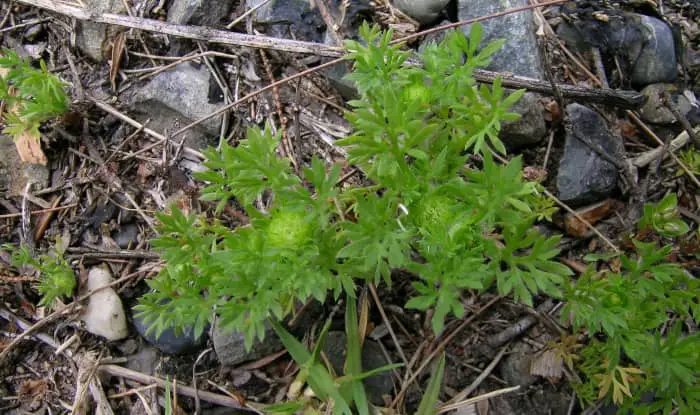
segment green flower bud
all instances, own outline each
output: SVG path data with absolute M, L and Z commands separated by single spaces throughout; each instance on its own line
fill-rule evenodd
M 293 249 L 298 247 L 307 242 L 311 235 L 311 226 L 305 219 L 303 213 L 299 212 L 280 211 L 273 216 L 267 227 L 267 244 L 272 247 L 284 249 Z
M 440 227 L 444 227 L 449 225 L 453 219 L 453 215 L 452 208 L 454 205 L 453 201 L 448 197 L 437 195 L 433 195 L 425 199 L 418 204 L 415 217 L 417 225 L 425 229 L 430 229 L 437 226 Z
M 413 84 L 408 86 L 406 90 L 406 96 L 409 101 L 418 101 L 422 104 L 428 104 L 430 97 L 430 90 L 423 85 L 417 84 Z

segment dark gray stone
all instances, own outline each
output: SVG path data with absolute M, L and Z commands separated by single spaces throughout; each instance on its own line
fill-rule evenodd
M 546 134 L 547 130 L 544 118 L 544 111 L 543 106 L 539 100 L 539 95 L 531 92 L 526 92 L 523 97 L 510 108 L 509 112 L 519 113 L 522 117 L 518 120 L 504 122 L 499 135 L 501 139 L 508 147 L 515 148 L 525 147 L 540 142 Z
M 620 61 L 626 76 L 636 85 L 645 85 L 664 82 L 673 82 L 677 77 L 675 45 L 673 34 L 669 26 L 661 20 L 649 16 L 630 13 L 622 13 L 611 10 L 606 21 L 598 19 L 593 15 L 583 15 L 573 23 L 562 23 L 557 30 L 558 35 L 573 49 L 579 52 L 583 52 L 593 47 L 598 48 L 605 57 L 610 58 L 616 56 L 623 57 Z
M 620 160 L 622 152 L 621 146 L 610 133 L 603 118 L 595 112 L 579 104 L 571 104 L 566 107 L 566 127 L 567 131 L 563 157 L 560 162 L 557 179 L 557 189 L 559 198 L 566 203 L 577 205 L 597 202 L 609 196 L 616 188 L 618 172 L 615 165 L 604 159 L 578 137 L 584 137 L 612 157 Z
M 227 19 L 231 10 L 231 0 L 174 0 L 168 10 L 168 14 L 167 19 L 169 23 L 192 25 L 211 26 L 217 26 L 222 19 Z
M 204 66 L 185 63 L 157 75 L 149 82 L 134 93 L 130 100 L 134 115 L 140 122 L 149 119 L 148 127 L 158 131 L 167 131 L 172 132 L 194 121 L 213 113 L 220 107 L 219 102 L 210 101 L 210 87 L 219 88 L 212 85 L 210 71 Z M 214 142 L 214 137 L 218 136 L 222 117 L 217 116 L 199 125 L 186 133 L 187 140 L 185 145 L 197 149 L 201 149 Z
M 243 333 L 236 331 L 224 331 L 219 328 L 218 319 L 212 331 L 212 338 L 215 352 L 220 362 L 224 365 L 237 365 L 247 361 L 259 359 L 268 355 L 278 352 L 284 348 L 282 343 L 272 329 L 268 326 L 263 341 L 256 340 L 253 344 L 250 351 L 246 351 Z
M 671 124 L 677 121 L 674 115 L 663 100 L 662 93 L 664 92 L 668 93 L 672 100 L 683 115 L 687 115 L 692 110 L 692 106 L 690 102 L 678 89 L 674 84 L 652 84 L 644 88 L 641 92 L 647 99 L 646 103 L 640 108 L 639 112 L 642 119 L 650 123 L 663 124 Z
M 500 51 L 493 55 L 493 60 L 489 68 L 497 71 L 510 72 L 517 75 L 539 79 L 543 79 L 542 63 L 536 37 L 536 29 L 533 19 L 533 14 L 530 9 L 522 12 L 491 19 L 481 22 L 484 28 L 484 35 L 482 41 L 482 47 L 496 39 L 505 39 L 506 43 Z M 508 9 L 529 5 L 529 0 L 459 0 L 458 5 L 458 16 L 460 21 L 483 16 Z M 471 29 L 471 25 L 465 25 L 462 30 L 468 35 Z
M 532 357 L 536 354 L 532 347 L 524 343 L 520 342 L 515 345 L 510 353 L 499 365 L 501 376 L 509 385 L 517 385 L 526 388 L 536 382 L 538 378 L 530 373 Z
M 422 24 L 430 24 L 436 21 L 449 2 L 449 0 L 394 0 L 393 3 L 398 9 L 418 22 Z
M 253 18 L 254 22 L 258 24 L 267 26 L 265 31 L 267 35 L 283 38 L 292 38 L 291 34 L 294 34 L 295 39 L 314 42 L 322 42 L 326 26 L 320 14 L 316 8 L 311 8 L 309 0 L 272 0 L 255 11 Z M 265 0 L 247 0 L 248 7 L 251 8 L 257 6 Z
M 155 347 L 147 346 L 138 351 L 137 353 L 127 357 L 126 368 L 133 370 L 149 375 L 154 375 L 156 372 L 156 368 L 159 362 L 160 358 L 159 352 Z
M 370 20 L 374 10 L 366 0 L 357 0 L 352 2 L 346 7 L 342 17 L 339 8 L 340 0 L 333 0 L 329 7 L 334 19 L 339 20 L 342 18 L 342 24 L 337 31 L 342 38 L 347 39 L 357 39 L 359 27 L 366 20 Z M 358 92 L 353 82 L 343 78 L 348 74 L 351 65 L 348 63 L 341 63 L 333 66 L 322 71 L 331 85 L 340 93 L 342 97 L 348 100 L 356 99 L 358 96 Z M 324 36 L 324 44 L 331 46 L 340 46 L 335 43 L 330 31 L 327 30 Z
M 133 321 L 138 333 L 149 343 L 157 348 L 164 353 L 172 355 L 179 355 L 191 353 L 199 349 L 205 345 L 206 341 L 206 333 L 209 329 L 205 329 L 203 334 L 198 338 L 195 337 L 194 328 L 190 327 L 185 330 L 180 334 L 176 334 L 174 329 L 170 328 L 166 329 L 158 338 L 154 332 L 146 334 L 148 327 L 141 318 L 134 316 Z
M 120 229 L 114 233 L 113 237 L 112 237 L 119 247 L 123 249 L 134 248 L 138 243 L 139 228 L 137 224 L 130 224 L 122 225 Z
M 327 356 L 336 374 L 342 375 L 347 353 L 347 342 L 346 333 L 339 331 L 333 331 L 328 333 L 323 346 L 323 351 Z M 368 398 L 374 405 L 385 405 L 383 395 L 391 395 L 393 391 L 393 384 L 391 375 L 391 371 L 385 371 L 367 378 L 363 382 Z M 363 343 L 362 358 L 362 363 L 363 371 L 370 371 L 389 364 L 385 358 L 380 345 L 376 342 L 367 338 Z
M 15 142 L 12 137 L 5 135 L 0 135 L 0 194 L 5 194 L 11 197 L 21 196 L 27 183 L 33 183 L 34 188 L 44 188 L 48 185 L 49 179 L 49 172 L 47 167 L 43 165 L 26 163 L 22 161 L 16 150 Z
M 631 76 L 631 80 L 634 84 L 643 85 L 662 82 L 673 82 L 677 77 L 677 71 L 675 49 L 675 44 L 672 32 L 668 25 L 664 22 L 658 19 L 648 16 L 642 15 L 640 24 L 644 38 L 644 42 L 640 54 L 634 62 Z

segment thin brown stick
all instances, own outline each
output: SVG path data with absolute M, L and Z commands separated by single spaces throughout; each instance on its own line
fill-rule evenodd
M 609 246 L 614 252 L 619 253 L 620 249 L 611 241 L 605 236 L 593 225 L 574 210 L 551 193 L 547 189 L 543 189 L 544 193 L 557 204 L 571 214 L 578 220 L 591 230 Z
M 502 78 L 502 87 L 513 88 L 523 88 L 530 91 L 542 93 L 555 96 L 557 89 L 563 98 L 588 102 L 615 106 L 627 109 L 635 109 L 641 107 L 645 102 L 646 98 L 642 95 L 634 91 L 630 91 L 607 89 L 599 89 L 562 84 L 554 84 L 554 88 L 550 82 L 513 75 L 479 69 L 475 69 L 473 73 L 474 79 L 480 82 L 491 83 L 498 78 Z
M 230 30 L 231 29 L 237 24 L 248 16 L 253 13 L 266 4 L 271 0 L 265 0 L 251 8 L 240 16 L 227 25 L 226 28 Z
M 644 132 L 651 138 L 659 144 L 660 148 L 664 149 L 664 141 L 659 138 L 633 111 L 627 110 L 626 113 L 637 125 L 641 127 Z M 693 183 L 700 188 L 700 182 L 686 165 L 672 152 L 667 148 L 664 152 L 672 157 L 674 160 L 688 176 Z M 682 134 L 688 134 L 685 130 Z
M 68 209 L 78 206 L 77 202 L 67 205 L 54 207 L 45 209 L 36 210 L 29 212 L 32 215 L 40 214 L 44 213 L 51 212 Z M 0 215 L 0 219 L 6 219 L 11 218 L 18 217 L 22 216 L 22 213 L 12 213 L 10 214 L 4 214 Z
M 141 130 L 145 133 L 158 140 L 162 143 L 167 142 L 174 147 L 178 147 L 178 143 L 173 142 L 172 140 L 168 140 L 165 136 L 149 128 L 147 128 L 142 124 L 124 114 L 108 104 L 91 98 L 92 102 L 101 109 L 117 117 L 131 125 Z M 188 147 L 184 147 L 185 152 L 200 159 L 204 159 L 205 158 L 203 154 L 195 150 Z M 206 118 L 213 118 L 215 115 Z
M 669 147 L 666 152 L 663 146 L 660 146 L 640 154 L 631 160 L 632 163 L 635 167 L 640 168 L 645 167 L 656 159 L 674 152 L 681 148 L 690 142 L 689 134 L 685 131 L 684 131 L 670 141 Z M 695 130 L 700 134 L 700 128 Z
M 667 107 L 672 113 L 676 119 L 681 125 L 688 134 L 693 141 L 696 147 L 700 149 L 700 134 L 696 133 L 692 126 L 686 117 L 679 109 L 677 105 L 670 99 L 667 92 L 664 92 L 665 96 L 664 102 Z
M 403 384 L 402 388 L 392 402 L 389 408 L 393 408 L 403 397 L 408 389 L 408 385 L 412 383 L 416 378 L 428 365 L 446 346 L 455 336 L 471 323 L 479 316 L 503 297 L 499 296 L 496 296 L 473 314 L 463 322 L 434 349 L 424 360 L 419 367 L 409 379 Z
M 156 260 L 160 259 L 160 254 L 146 250 L 96 250 L 79 247 L 70 247 L 65 250 L 69 253 L 81 255 L 86 258 L 93 258 L 95 257 L 100 258 L 133 259 L 145 259 Z
M 43 213 L 36 225 L 34 235 L 34 241 L 37 242 L 41 239 L 44 234 L 56 211 L 58 206 L 62 199 L 62 195 L 58 195 L 54 199 L 48 212 Z
M 490 375 L 493 370 L 498 364 L 504 355 L 510 344 L 503 346 L 499 352 L 492 360 L 489 364 L 477 377 L 469 386 L 450 399 L 449 404 L 457 403 L 465 399 L 478 388 L 481 383 Z
M 344 61 L 344 58 L 338 58 L 321 65 L 306 70 L 282 79 L 250 93 L 235 101 L 230 104 L 226 105 L 210 114 L 206 116 L 194 121 L 171 134 L 171 139 L 202 123 L 242 104 L 263 93 L 274 89 L 293 80 L 306 76 L 326 68 L 331 67 Z
M 500 395 L 516 391 L 520 389 L 520 385 L 515 386 L 501 389 L 483 394 L 476 397 L 452 404 L 443 406 L 438 409 L 437 414 L 441 414 L 467 405 L 474 404 L 478 402 L 490 399 Z
M 394 331 L 391 326 L 391 323 L 387 316 L 379 298 L 376 291 L 374 284 L 370 283 L 369 287 L 371 294 L 383 320 L 389 332 L 393 342 L 398 351 L 401 358 L 405 365 L 406 369 L 409 374 L 411 373 L 409 362 L 398 340 Z
M 148 375 L 132 370 L 120 366 L 108 364 L 109 365 L 101 365 L 98 370 L 103 373 L 118 377 L 122 377 L 136 382 L 148 385 L 155 384 L 160 388 L 164 389 L 166 385 L 166 380 L 153 376 Z M 192 387 L 177 383 L 177 393 L 193 398 L 197 396 L 202 400 L 221 406 L 232 408 L 247 409 L 236 400 L 226 396 L 204 391 L 197 391 Z

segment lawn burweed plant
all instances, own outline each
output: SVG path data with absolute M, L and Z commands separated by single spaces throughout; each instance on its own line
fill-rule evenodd
M 160 215 L 161 235 L 153 244 L 162 252 L 168 266 L 149 283 L 152 291 L 145 295 L 137 309 L 158 333 L 169 326 L 194 325 L 200 333 L 215 312 L 224 327 L 244 331 L 248 344 L 264 334 L 267 318 L 283 319 L 297 301 L 324 300 L 329 293 L 354 295 L 356 284 L 365 281 L 390 285 L 392 269 L 407 269 L 416 275 L 415 294 L 405 306 L 423 310 L 434 307 L 432 322 L 435 332 L 440 332 L 449 313 L 461 318 L 465 311 L 459 297 L 462 289 L 487 290 L 495 284 L 499 292 L 531 306 L 534 294 L 562 295 L 559 287 L 572 272 L 556 261 L 558 238 L 547 238 L 533 229 L 532 223 L 544 213 L 531 207 L 551 205 L 530 203 L 537 195 L 537 184 L 522 180 L 522 162 L 518 157 L 504 166 L 493 161 L 491 151 L 506 152 L 498 136 L 501 121 L 518 117 L 506 111 L 523 91 L 506 96 L 498 80 L 489 88 L 473 81 L 472 70 L 486 65 L 501 43 L 497 42 L 478 50 L 482 30 L 479 24 L 473 26 L 469 39 L 458 31 L 449 35 L 442 44 L 428 47 L 422 56 L 423 66 L 407 65 L 409 53 L 390 43 L 391 35 L 365 25 L 361 31 L 364 42 L 347 41 L 348 58 L 354 63 L 354 72 L 348 76 L 359 87 L 360 99 L 349 102 L 355 108 L 346 114 L 356 133 L 337 144 L 348 147 L 349 161 L 361 168 L 373 185 L 344 189 L 336 185 L 340 175 L 340 166 L 327 167 L 315 157 L 299 178 L 292 172 L 289 162 L 274 154 L 280 139 L 269 130 L 249 129 L 247 139 L 235 148 L 224 144 L 220 150 L 206 151 L 208 170 L 198 177 L 208 183 L 201 199 L 216 202 L 218 211 L 233 200 L 241 204 L 250 218 L 250 225 L 231 230 L 201 216 L 185 216 L 175 208 L 169 215 Z M 273 202 L 264 214 L 254 204 L 263 194 Z M 480 157 L 479 168 L 469 163 L 471 153 Z
M 629 410 L 636 414 L 671 413 L 677 407 L 680 414 L 700 414 L 700 334 L 687 330 L 700 320 L 700 307 L 698 300 L 700 285 L 697 280 L 678 265 L 667 261 L 672 249 L 671 245 L 659 246 L 658 242 L 632 241 L 635 247 L 634 253 L 618 255 L 590 255 L 585 258 L 592 263 L 585 274 L 565 287 L 567 301 L 561 317 L 573 324 L 574 330 L 582 330 L 591 341 L 580 354 L 580 362 L 577 366 L 584 378 L 582 384 L 574 384 L 580 398 L 587 404 L 603 398 L 621 406 L 622 414 Z M 677 237 L 689 231 L 688 226 L 680 220 L 676 207 L 677 197 L 670 193 L 658 203 L 645 205 L 643 218 L 639 222 L 639 233 L 646 233 L 651 229 L 662 237 Z M 599 260 L 619 260 L 619 265 L 599 272 L 595 267 Z M 638 404 L 643 395 L 653 393 L 654 402 L 642 405 Z
M 566 300 L 565 317 L 592 340 L 581 352 L 582 400 L 608 396 L 626 405 L 646 391 L 656 391 L 659 405 L 698 409 L 698 336 L 684 334 L 683 321 L 698 321 L 697 282 L 678 267 L 664 262 L 671 248 L 638 241 L 635 254 L 620 256 L 620 271 L 596 272 L 594 268 L 574 281 L 570 269 L 557 261 L 559 237 L 547 237 L 532 227 L 535 222 L 552 216 L 552 204 L 539 193 L 539 183 L 524 181 L 520 157 L 503 164 L 494 162 L 492 152 L 505 154 L 505 147 L 498 137 L 501 122 L 518 118 L 507 110 L 524 92 L 505 93 L 498 79 L 489 87 L 475 83 L 473 69 L 488 65 L 500 42 L 479 48 L 482 26 L 474 24 L 468 37 L 459 31 L 448 34 L 442 43 L 426 47 L 418 65 L 407 62 L 411 53 L 391 44 L 391 35 L 365 25 L 361 29 L 362 42 L 346 41 L 347 56 L 355 68 L 348 78 L 355 82 L 360 95 L 346 115 L 355 132 L 337 144 L 348 148 L 348 161 L 362 170 L 368 186 L 337 186 L 342 170 L 314 158 L 298 177 L 287 160 L 275 155 L 280 139 L 269 128 L 248 130 L 248 137 L 235 148 L 226 144 L 206 152 L 206 171 L 197 176 L 206 183 L 201 200 L 214 202 L 218 213 L 235 200 L 250 218 L 249 224 L 231 230 L 205 215 L 185 215 L 176 208 L 159 216 L 161 233 L 152 245 L 161 252 L 167 266 L 148 283 L 151 289 L 135 309 L 158 334 L 168 327 L 194 326 L 198 335 L 216 314 L 222 327 L 243 332 L 248 346 L 265 335 L 268 319 L 279 334 L 279 323 L 298 302 L 325 301 L 328 295 L 354 297 L 357 286 L 366 282 L 392 285 L 392 270 L 401 269 L 414 275 L 413 294 L 404 307 L 432 311 L 432 329 L 440 334 L 447 319 L 465 315 L 460 293 L 467 289 L 477 293 L 493 289 L 531 307 L 535 295 L 542 294 Z M 675 236 L 688 229 L 675 215 L 675 199 L 645 208 L 644 226 Z

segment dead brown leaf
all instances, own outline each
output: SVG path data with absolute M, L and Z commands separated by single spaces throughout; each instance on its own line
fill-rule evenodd
M 577 211 L 577 215 L 592 225 L 609 216 L 615 210 L 617 203 L 612 199 L 608 199 L 599 203 L 579 209 Z M 588 226 L 582 221 L 572 214 L 567 214 L 565 217 L 565 227 L 568 234 L 580 238 L 584 236 L 588 230 Z
M 19 155 L 22 161 L 26 163 L 46 165 L 48 161 L 41 147 L 40 136 L 35 136 L 28 132 L 26 132 L 19 137 L 15 139 L 15 144 Z
M 110 67 L 109 75 L 111 84 L 113 91 L 117 92 L 116 82 L 121 63 L 122 57 L 125 49 L 126 41 L 126 32 L 120 32 L 115 38 L 112 45 Z
M 535 356 L 531 363 L 530 372 L 533 375 L 543 377 L 549 379 L 560 379 L 563 374 L 563 360 L 556 350 L 548 349 L 543 352 Z
M 45 395 L 49 388 L 48 380 L 42 379 L 35 380 L 31 379 L 28 379 L 21 383 L 18 392 L 20 399 L 24 401 L 29 401 L 40 400 L 43 395 Z

